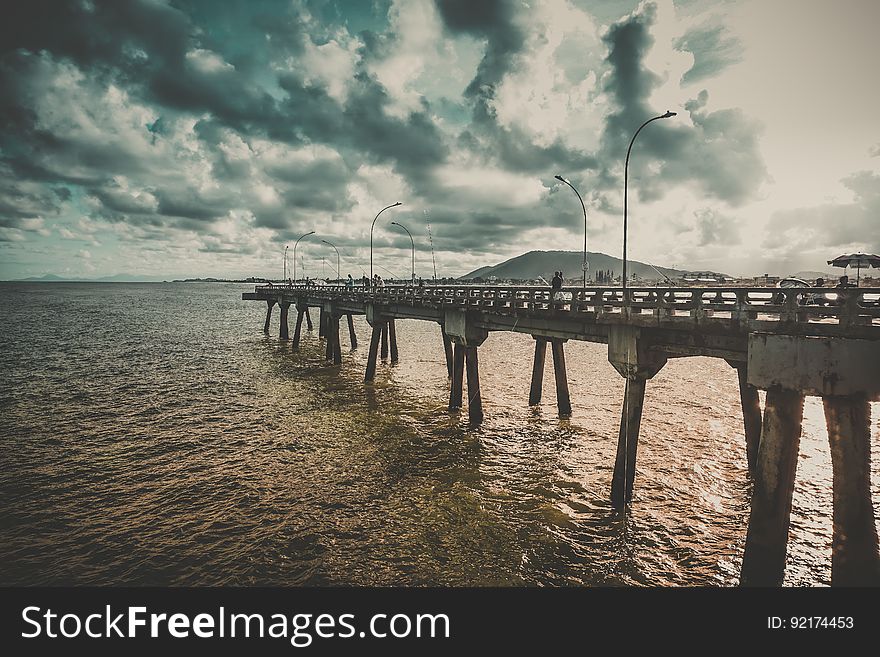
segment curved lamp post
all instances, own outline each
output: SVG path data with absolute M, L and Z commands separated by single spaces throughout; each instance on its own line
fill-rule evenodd
M 296 271 L 296 249 L 298 245 L 299 241 L 306 237 L 315 233 L 315 231 L 311 231 L 299 237 L 296 241 L 294 247 L 294 253 L 293 257 L 294 261 L 294 269 L 293 273 L 294 277 L 294 284 L 297 280 Z
M 395 225 L 403 229 L 409 235 L 411 242 L 412 253 L 411 264 L 411 281 L 414 285 L 415 278 L 414 273 L 414 241 L 411 233 L 406 227 L 401 224 L 397 222 L 391 222 L 391 225 Z
M 341 280 L 340 259 L 339 252 L 336 246 L 332 243 L 327 240 L 323 239 L 320 241 L 329 245 L 335 249 L 337 257 L 337 269 L 336 267 L 337 275 L 337 281 Z
M 373 221 L 371 225 L 370 240 L 370 280 L 373 281 L 373 230 L 377 219 L 382 213 L 390 208 L 402 205 L 401 201 L 388 206 L 387 206 L 381 210 L 377 214 Z
M 286 268 L 287 264 L 287 257 L 288 245 L 285 245 L 285 247 L 283 259 L 283 282 L 286 282 L 287 280 Z
M 628 175 L 628 163 L 630 158 L 630 154 L 634 141 L 643 128 L 650 123 L 656 120 L 670 118 L 677 114 L 667 110 L 667 112 L 649 119 L 640 126 L 633 136 L 628 148 L 625 163 L 625 178 L 624 201 L 623 245 L 623 269 L 622 282 L 624 291 L 627 286 L 627 197 Z
M 587 212 L 582 198 L 577 189 L 566 179 L 560 175 L 556 175 L 555 178 L 567 185 L 575 192 L 583 208 L 584 220 L 584 236 L 583 259 L 582 267 L 583 271 L 583 288 L 586 289 L 587 263 Z

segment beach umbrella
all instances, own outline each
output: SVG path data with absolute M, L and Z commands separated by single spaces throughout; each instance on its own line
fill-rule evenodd
M 859 281 L 860 269 L 873 267 L 880 268 L 880 255 L 858 253 L 856 254 L 842 255 L 832 260 L 826 261 L 830 265 L 843 268 L 854 267 L 857 269 L 857 286 Z

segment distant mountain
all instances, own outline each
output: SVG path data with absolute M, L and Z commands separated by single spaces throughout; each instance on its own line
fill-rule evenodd
M 47 274 L 39 277 L 31 277 L 20 279 L 16 279 L 15 282 L 162 282 L 169 279 L 146 275 L 120 274 L 95 278 L 71 277 L 63 277 L 53 274 Z
M 583 253 L 568 251 L 531 251 L 494 266 L 480 268 L 461 277 L 465 279 L 496 277 L 500 279 L 535 279 L 540 276 L 549 281 L 555 271 L 562 270 L 566 280 L 576 280 L 582 276 L 582 267 Z M 622 272 L 622 260 L 603 253 L 588 252 L 589 276 L 594 276 L 598 270 L 611 270 L 614 276 L 620 276 Z M 648 264 L 633 260 L 628 260 L 628 274 L 647 280 L 662 280 L 663 276 Z M 662 267 L 656 267 L 661 273 L 673 279 L 683 276 L 688 271 Z

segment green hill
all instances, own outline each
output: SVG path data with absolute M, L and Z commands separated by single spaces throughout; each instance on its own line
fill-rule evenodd
M 461 277 L 463 279 L 472 279 L 478 277 L 485 279 L 492 276 L 502 279 L 534 279 L 542 277 L 549 281 L 555 271 L 562 270 L 564 277 L 569 280 L 578 280 L 582 275 L 583 252 L 561 251 L 531 251 L 494 266 L 480 268 Z M 611 270 L 614 276 L 619 276 L 622 272 L 622 260 L 603 253 L 588 252 L 587 256 L 589 267 L 588 278 L 600 270 Z M 628 273 L 644 280 L 662 280 L 663 276 L 649 265 L 638 261 L 628 260 Z M 673 279 L 684 275 L 687 271 L 658 266 L 656 270 Z

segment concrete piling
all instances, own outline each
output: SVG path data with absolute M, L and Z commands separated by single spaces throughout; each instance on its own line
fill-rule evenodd
M 297 315 L 292 346 L 293 350 L 299 350 L 300 344 L 302 324 L 303 323 L 304 313 L 302 310 L 298 310 Z
M 289 303 L 282 302 L 279 303 L 280 309 L 280 330 L 279 335 L 282 340 L 289 340 L 288 314 L 289 310 Z
M 372 326 L 371 339 L 368 354 L 368 358 L 365 376 L 365 383 L 370 383 L 374 381 L 376 371 L 378 351 L 382 330 L 382 324 L 376 324 Z
M 395 364 L 398 363 L 398 348 L 396 336 L 396 331 L 395 320 L 391 319 L 388 323 L 388 334 L 390 346 L 390 352 L 391 364 Z
M 326 320 L 327 319 L 326 314 L 323 309 L 319 309 L 319 316 L 318 320 L 319 326 L 319 338 L 325 338 L 327 333 Z
M 331 319 L 329 336 L 328 341 L 332 342 L 332 360 L 334 365 L 342 365 L 342 359 L 340 339 L 340 316 L 334 314 Z
M 263 332 L 267 334 L 269 333 L 270 323 L 272 312 L 273 306 L 275 305 L 275 301 L 267 300 L 267 309 Z
M 452 383 L 450 391 L 449 410 L 451 411 L 460 409 L 462 405 L 463 389 L 463 382 L 465 355 L 465 347 L 457 343 L 453 345 L 453 370 Z
M 612 505 L 619 509 L 631 502 L 633 492 L 640 424 L 645 394 L 646 378 L 636 376 L 626 378 L 626 384 L 618 438 L 618 445 L 612 481 L 611 496 Z
M 560 417 L 569 417 L 572 411 L 569 392 L 564 353 L 563 340 L 555 338 L 551 340 L 551 348 L 553 359 L 556 388 L 558 410 Z
M 781 586 L 784 576 L 791 508 L 802 422 L 804 396 L 802 392 L 775 386 L 767 390 L 761 436 L 757 457 L 749 523 L 741 573 L 741 586 Z
M 865 395 L 825 396 L 823 400 L 831 454 L 833 474 L 832 586 L 880 586 L 880 557 L 878 553 L 878 538 L 871 496 L 871 483 L 870 406 Z
M 736 367 L 738 378 L 745 437 L 748 468 L 750 472 L 754 472 L 760 440 L 762 421 L 762 412 L 757 388 L 747 382 L 747 368 L 745 363 L 739 363 Z
M 471 424 L 480 424 L 483 420 L 483 412 L 479 378 L 478 357 L 477 355 L 478 347 L 465 347 L 466 368 L 467 374 L 468 402 L 468 408 L 469 420 Z
M 445 331 L 444 327 L 441 324 L 441 333 L 443 342 L 448 378 L 452 380 L 453 374 L 453 347 L 451 339 Z
M 535 340 L 535 349 L 529 397 L 529 405 L 532 406 L 540 404 L 542 396 L 542 391 L 543 377 L 546 355 L 547 339 L 539 336 L 533 336 Z
M 312 321 L 308 307 L 306 307 L 305 310 L 305 317 L 308 331 L 312 331 L 313 330 L 313 326 Z
M 384 361 L 388 359 L 389 353 L 389 329 L 388 322 L 386 321 L 382 323 L 381 336 L 381 359 Z
M 349 332 L 351 349 L 353 350 L 357 349 L 357 337 L 354 326 L 352 314 L 350 312 L 347 316 L 347 321 Z

